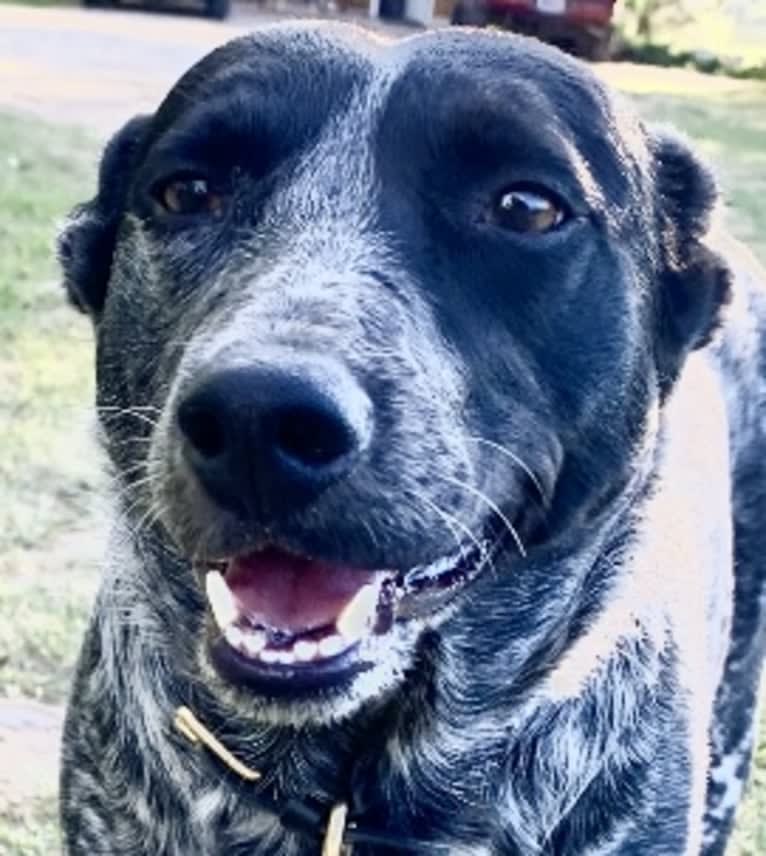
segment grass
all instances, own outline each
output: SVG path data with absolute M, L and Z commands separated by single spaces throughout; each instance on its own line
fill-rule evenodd
M 63 701 L 97 579 L 98 538 L 92 507 L 100 473 L 89 441 L 85 415 L 92 397 L 91 364 L 92 337 L 87 322 L 64 304 L 51 249 L 56 227 L 73 203 L 92 193 L 98 145 L 78 130 L 47 127 L 35 121 L 4 115 L 0 119 L 0 413 L 0 697 Z M 3 766 L 30 767 L 22 794 L 0 783 L 0 853 L 4 856 L 51 856 L 57 852 L 54 752 L 49 741 L 43 744 L 47 759 L 36 760 L 33 748 L 18 751 L 18 734 L 12 743 L 2 748 Z
M 56 820 L 57 812 L 55 801 L 49 797 L 29 800 L 22 805 L 17 805 L 12 816 L 7 813 L 0 813 L 0 853 L 4 856 L 51 856 L 59 850 L 59 839 Z
M 686 64 L 703 70 L 720 71 L 738 76 L 766 79 L 766 4 L 749 0 L 685 0 L 681 3 L 670 4 L 662 11 L 655 13 L 649 38 L 639 36 L 636 29 L 637 17 L 629 11 L 627 2 L 620 2 L 615 7 L 616 23 L 627 43 L 627 55 L 640 60 L 665 64 Z
M 87 320 L 64 305 L 52 257 L 52 238 L 57 224 L 73 204 L 92 194 L 98 145 L 78 130 L 47 126 L 36 121 L 5 115 L 0 116 L 0 390 L 0 608 L 0 696 L 31 698 L 62 703 L 96 581 L 101 529 L 93 503 L 100 486 L 98 458 L 89 439 L 87 416 L 93 395 L 91 373 L 92 337 Z M 718 164 L 733 229 L 766 261 L 766 156 L 762 142 L 766 135 L 766 91 L 743 86 L 742 91 L 711 98 L 703 89 L 691 98 L 665 92 L 632 95 L 642 114 L 656 121 L 673 123 L 696 140 L 702 152 Z M 0 854 L 6 856 L 50 856 L 57 851 L 53 786 L 50 779 L 31 799 L 18 800 L 0 790 Z M 732 856 L 766 856 L 766 730 L 764 726 L 748 801 L 742 809 Z
M 51 248 L 57 224 L 74 202 L 91 192 L 98 146 L 76 130 L 46 128 L 31 120 L 3 115 L 0 134 L 0 344 L 0 426 L 0 695 L 21 694 L 47 700 L 60 700 L 65 692 L 70 664 L 76 648 L 93 582 L 92 562 L 82 562 L 83 555 L 94 555 L 89 545 L 90 504 L 99 475 L 85 430 L 87 405 L 91 397 L 91 335 L 87 323 L 64 304 Z
M 734 92 L 723 97 L 688 97 L 646 94 L 632 97 L 643 115 L 656 123 L 673 125 L 695 141 L 695 147 L 714 166 L 722 188 L 728 223 L 734 232 L 753 249 L 762 261 L 766 262 L 766 210 L 764 201 L 766 194 L 766 86 L 748 86 L 740 93 Z

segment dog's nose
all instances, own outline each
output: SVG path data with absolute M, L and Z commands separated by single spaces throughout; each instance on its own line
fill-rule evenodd
M 262 367 L 241 367 L 218 371 L 201 380 L 183 399 L 177 410 L 178 425 L 183 436 L 185 457 L 208 493 L 221 505 L 236 511 L 261 517 L 283 513 L 307 504 L 332 483 L 347 475 L 369 442 L 371 405 L 363 389 L 339 366 L 306 369 Z

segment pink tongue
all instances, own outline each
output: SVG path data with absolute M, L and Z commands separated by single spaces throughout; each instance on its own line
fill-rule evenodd
M 291 555 L 272 548 L 231 560 L 225 576 L 227 584 L 251 619 L 256 623 L 275 629 L 298 632 L 333 624 L 344 607 L 363 586 L 375 578 L 376 573 Z

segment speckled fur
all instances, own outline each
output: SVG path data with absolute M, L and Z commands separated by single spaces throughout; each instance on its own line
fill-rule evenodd
M 418 837 L 430 854 L 604 856 L 722 854 L 748 771 L 760 663 L 766 644 L 766 302 L 762 273 L 735 244 L 715 243 L 710 220 L 716 199 L 712 180 L 682 142 L 646 128 L 578 63 L 526 40 L 490 34 L 437 33 L 387 45 L 346 27 L 291 25 L 265 29 L 222 48 L 183 78 L 154 117 L 138 117 L 117 135 L 103 156 L 98 197 L 78 208 L 61 238 L 60 254 L 69 296 L 95 321 L 99 420 L 119 489 L 105 573 L 74 681 L 64 736 L 61 811 L 67 856 L 314 856 L 320 845 L 288 830 L 252 800 L 254 790 L 283 807 L 289 797 L 311 798 L 326 810 L 342 799 L 362 824 Z M 192 560 L 233 548 L 264 524 L 222 511 L 201 489 L 179 455 L 175 409 L 188 384 L 209 365 L 287 364 L 298 357 L 361 383 L 375 407 L 375 441 L 368 459 L 306 509 L 278 522 L 279 543 L 366 566 L 407 568 L 434 559 L 501 509 L 526 541 L 526 557 L 511 544 L 447 609 L 368 643 L 369 668 L 340 692 L 296 702 L 260 697 L 224 681 L 208 662 L 205 642 L 212 630 Z M 579 217 L 536 248 L 490 231 L 469 216 L 493 150 L 473 162 L 470 149 L 513 121 L 509 150 L 542 183 L 554 160 Z M 219 158 L 228 156 L 224 116 L 235 129 L 236 204 L 226 224 L 166 229 L 143 192 L 162 158 L 194 120 L 197 139 L 215 129 Z M 180 703 L 190 705 L 236 755 L 265 773 L 258 786 L 244 784 L 172 730 L 173 711 Z M 283 142 L 265 178 L 248 159 L 270 133 Z M 259 104 L 290 110 L 264 132 Z M 384 856 L 383 849 L 357 847 L 353 856 Z

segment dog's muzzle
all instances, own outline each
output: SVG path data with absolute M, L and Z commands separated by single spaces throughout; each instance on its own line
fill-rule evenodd
M 473 578 L 490 559 L 500 540 L 496 531 L 488 530 L 434 562 L 411 568 L 359 567 L 307 554 L 278 540 L 279 521 L 307 507 L 334 483 L 347 477 L 366 452 L 374 430 L 373 407 L 367 395 L 343 366 L 319 358 L 308 364 L 237 366 L 204 375 L 179 399 L 176 419 L 185 462 L 211 499 L 241 520 L 252 522 L 258 537 L 234 553 L 198 563 L 217 632 L 211 640 L 211 658 L 218 671 L 232 682 L 272 696 L 297 695 L 340 685 L 376 664 L 397 624 L 438 615 L 460 587 Z

